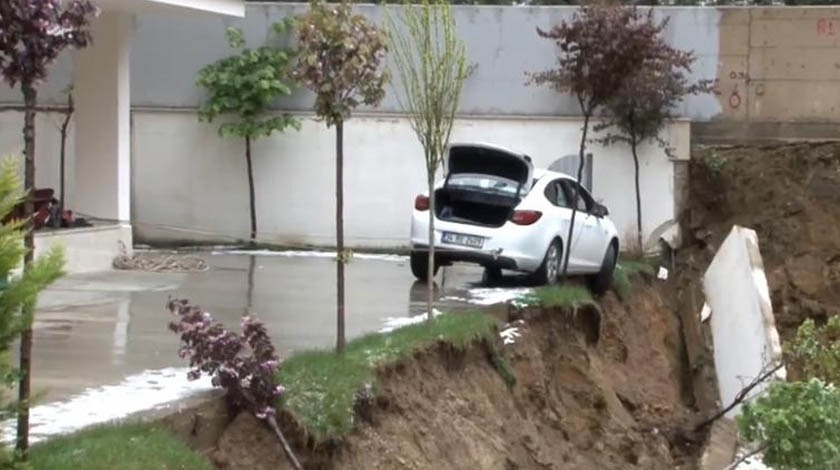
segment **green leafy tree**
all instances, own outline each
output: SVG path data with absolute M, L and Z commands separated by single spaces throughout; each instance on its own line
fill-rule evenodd
M 637 31 L 648 26 L 638 24 L 636 10 L 615 5 L 608 6 L 586 5 L 576 12 L 570 21 L 564 21 L 547 31 L 537 28 L 538 36 L 555 42 L 559 50 L 556 68 L 540 72 L 526 74 L 529 84 L 548 87 L 555 91 L 573 96 L 578 102 L 583 119 L 579 150 L 579 160 L 577 172 L 577 183 L 572 199 L 572 213 L 562 257 L 561 278 L 566 278 L 572 238 L 576 219 L 579 196 L 577 189 L 582 179 L 591 120 L 596 111 L 607 103 L 621 86 L 626 77 L 638 66 L 640 50 L 634 36 Z
M 669 45 L 662 33 L 668 25 L 668 17 L 659 23 L 654 20 L 652 8 L 645 13 L 633 8 L 631 20 L 622 24 L 630 30 L 626 40 L 630 42 L 639 62 L 620 82 L 618 87 L 605 102 L 605 109 L 609 117 L 605 122 L 594 127 L 595 131 L 609 130 L 608 134 L 599 140 L 604 144 L 624 143 L 630 146 L 634 164 L 637 228 L 637 249 L 644 251 L 642 224 L 642 216 L 638 146 L 646 142 L 654 142 L 663 148 L 670 157 L 674 150 L 660 137 L 660 133 L 674 113 L 676 107 L 685 96 L 711 90 L 708 81 L 692 82 L 689 77 L 695 58 L 692 52 L 683 51 Z
M 752 403 L 746 403 L 737 419 L 739 430 L 743 438 L 756 446 L 756 450 L 763 452 L 762 463 L 776 470 L 795 470 L 818 469 L 830 470 L 840 468 L 840 435 L 837 431 L 840 420 L 840 392 L 833 386 L 815 378 L 807 382 L 778 382 L 771 384 L 766 395 L 759 397 Z
M 63 255 L 60 248 L 55 248 L 43 256 L 31 262 L 28 268 L 19 277 L 12 272 L 20 267 L 28 251 L 23 241 L 27 230 L 25 221 L 9 219 L 16 205 L 23 201 L 25 195 L 17 175 L 18 166 L 9 157 L 0 166 L 0 220 L 8 220 L 0 225 L 0 383 L 0 421 L 12 418 L 21 407 L 28 408 L 28 402 L 16 403 L 10 396 L 9 390 L 14 388 L 22 371 L 11 367 L 10 354 L 15 340 L 21 336 L 23 332 L 31 328 L 34 308 L 38 293 L 62 275 Z M 10 452 L 3 452 L 0 456 L 0 468 L 10 468 L 15 458 Z
M 385 85 L 388 80 L 388 72 L 383 68 L 387 50 L 386 35 L 380 28 L 363 16 L 353 13 L 352 4 L 344 2 L 330 6 L 315 0 L 310 5 L 309 11 L 297 21 L 297 39 L 300 50 L 295 75 L 315 96 L 314 109 L 319 118 L 325 120 L 328 127 L 335 126 L 336 132 L 336 227 L 337 263 L 337 353 L 343 353 L 345 346 L 345 317 L 344 266 L 350 259 L 350 253 L 344 248 L 343 209 L 343 125 L 358 105 L 377 106 L 385 96 Z
M 206 66 L 199 71 L 197 84 L 208 91 L 209 97 L 199 108 L 199 120 L 209 123 L 220 117 L 231 118 L 219 126 L 219 135 L 226 137 L 230 136 L 244 139 L 250 204 L 250 239 L 253 244 L 257 236 L 257 220 L 252 155 L 252 144 L 254 140 L 271 136 L 275 132 L 281 132 L 289 128 L 300 129 L 300 122 L 290 115 L 272 113 L 270 107 L 277 98 L 291 94 L 290 64 L 293 59 L 293 51 L 272 45 L 267 45 L 254 49 L 247 48 L 241 29 L 230 27 L 226 32 L 228 43 L 238 53 Z M 275 36 L 283 36 L 292 25 L 291 20 L 272 25 Z
M 771 384 L 767 395 L 759 398 L 753 403 L 745 404 L 738 423 L 742 438 L 753 445 L 756 452 L 763 452 L 763 464 L 778 470 L 811 469 L 840 469 L 840 436 L 836 431 L 840 418 L 840 392 L 834 387 L 840 379 L 840 317 L 830 317 L 825 325 L 818 326 L 809 318 L 798 327 L 796 337 L 785 347 L 785 358 L 797 382 Z
M 467 76 L 466 49 L 462 40 L 457 37 L 451 7 L 441 0 L 425 0 L 417 6 L 404 5 L 396 18 L 389 16 L 390 31 L 389 44 L 401 86 L 395 87 L 396 95 L 401 106 L 408 115 L 413 129 L 423 149 L 429 198 L 428 254 L 412 253 L 412 263 L 427 261 L 427 308 L 429 320 L 433 319 L 433 281 L 435 273 L 434 209 L 435 205 L 434 183 L 436 174 L 445 156 L 445 151 L 449 141 L 464 81 Z
M 840 385 L 840 316 L 832 316 L 824 325 L 817 327 L 813 319 L 807 319 L 799 326 L 796 336 L 786 349 L 787 359 L 795 372 L 807 379 L 818 378 L 828 383 Z

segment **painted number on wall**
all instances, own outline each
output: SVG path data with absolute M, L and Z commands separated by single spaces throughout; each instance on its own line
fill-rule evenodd
M 750 87 L 751 81 L 748 72 L 731 70 L 728 77 L 730 81 L 734 82 L 733 87 L 729 90 L 727 102 L 731 109 L 738 109 L 742 104 L 741 90 L 739 84 L 743 84 L 744 88 Z M 722 95 L 719 86 L 719 80 L 715 81 L 714 93 L 719 96 Z
M 827 18 L 820 18 L 817 22 L 816 27 L 818 37 L 819 36 L 837 36 L 837 28 L 833 19 Z

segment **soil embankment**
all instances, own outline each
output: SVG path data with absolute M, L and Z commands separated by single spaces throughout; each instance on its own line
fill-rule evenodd
M 678 256 L 680 276 L 698 280 L 734 223 L 757 231 L 776 320 L 783 342 L 791 337 L 804 319 L 812 318 L 819 322 L 840 312 L 840 154 L 840 143 L 799 143 L 762 146 L 713 147 L 699 148 L 694 151 L 690 169 L 689 208 L 683 216 L 687 244 Z
M 368 407 L 358 407 L 356 429 L 341 442 L 317 446 L 305 442 L 290 426 L 286 426 L 306 468 L 365 469 L 683 469 L 696 468 L 693 452 L 669 441 L 670 429 L 690 415 L 692 402 L 683 365 L 680 323 L 652 280 L 638 281 L 626 303 L 610 293 L 602 299 L 599 341 L 592 343 L 580 318 L 592 312 L 580 311 L 575 318 L 565 311 L 526 311 L 524 322 L 515 324 L 519 333 L 514 344 L 498 345 L 517 382 L 510 388 L 493 365 L 490 350 L 494 345 L 478 344 L 466 351 L 456 351 L 446 345 L 438 345 L 418 353 L 410 360 L 380 369 L 377 396 Z M 248 415 L 240 415 L 221 437 L 214 457 L 219 468 L 288 468 L 271 434 Z
M 696 449 L 683 447 L 672 430 L 716 406 L 707 339 L 696 320 L 703 302 L 699 279 L 734 223 L 757 230 L 778 328 L 784 342 L 806 317 L 821 321 L 840 310 L 840 143 L 696 148 L 690 168 L 689 207 L 681 217 L 685 235 L 668 282 L 636 280 L 632 295 L 623 303 L 611 292 L 602 299 L 598 341 L 594 343 L 566 311 L 528 312 L 513 345 L 498 345 L 517 383 L 509 388 L 492 363 L 489 344 L 478 344 L 466 351 L 455 351 L 443 344 L 418 353 L 412 359 L 380 370 L 376 398 L 358 409 L 355 431 L 341 440 L 315 446 L 286 416 L 284 426 L 306 468 L 347 469 L 696 469 Z M 213 456 L 219 468 L 289 468 L 272 435 L 249 415 L 238 416 L 219 439 Z

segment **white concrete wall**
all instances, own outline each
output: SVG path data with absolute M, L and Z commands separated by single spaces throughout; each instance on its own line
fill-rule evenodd
M 133 222 L 136 238 L 146 240 L 184 239 L 216 241 L 248 237 L 248 205 L 243 142 L 218 138 L 215 126 L 198 123 L 193 112 L 134 112 L 133 117 Z M 425 189 L 425 173 L 421 148 L 406 119 L 398 117 L 354 117 L 345 124 L 345 232 L 348 243 L 358 246 L 391 247 L 406 245 L 414 196 Z M 329 245 L 334 243 L 334 130 L 310 118 L 304 118 L 302 129 L 259 142 L 254 148 L 259 236 L 262 241 L 293 245 Z M 460 119 L 453 132 L 452 141 L 487 141 L 531 154 L 536 166 L 545 167 L 563 155 L 578 151 L 580 123 L 577 119 L 484 119 Z M 594 147 L 593 187 L 596 198 L 603 199 L 623 236 L 635 233 L 635 199 L 633 195 L 632 160 L 626 147 L 616 146 L 606 148 Z M 647 147 L 642 150 L 642 191 L 646 235 L 674 216 L 673 164 L 659 148 Z M 674 123 L 668 131 L 683 158 L 688 157 L 688 122 Z M 624 236 L 625 242 L 632 242 L 633 236 Z
M 131 208 L 135 239 L 146 241 L 186 240 L 191 241 L 234 241 L 248 237 L 248 197 L 243 143 L 217 137 L 216 126 L 199 123 L 194 112 L 135 111 L 132 117 Z M 420 146 L 404 117 L 353 117 L 345 127 L 345 199 L 346 237 L 354 246 L 395 247 L 406 245 L 414 196 L 425 189 L 424 165 Z M 260 239 L 290 245 L 329 245 L 334 243 L 334 130 L 306 116 L 301 131 L 278 135 L 254 145 L 254 157 Z M 536 165 L 546 167 L 559 157 L 577 152 L 580 122 L 575 119 L 503 119 L 471 118 L 459 120 L 451 138 L 455 141 L 487 141 L 522 151 L 532 156 Z M 626 248 L 635 240 L 635 206 L 632 159 L 626 146 L 593 147 L 593 193 L 608 206 Z M 645 235 L 650 235 L 663 223 L 674 218 L 674 164 L 659 148 L 647 146 L 641 151 L 641 183 Z M 62 116 L 57 113 L 42 113 L 37 120 L 37 186 L 58 189 L 59 126 Z M 20 155 L 21 148 L 22 113 L 4 112 L 0 114 L 0 153 Z M 667 135 L 681 160 L 689 157 L 689 123 L 681 120 L 670 125 Z M 98 185 L 96 178 L 74 180 L 75 158 L 72 132 L 68 143 L 67 186 L 70 202 L 79 184 Z M 80 211 L 79 216 L 97 215 Z
M 703 284 L 707 303 L 711 308 L 711 328 L 713 337 L 715 365 L 721 403 L 726 407 L 745 386 L 760 375 L 766 366 L 774 366 L 782 361 L 782 352 L 773 314 L 768 287 L 755 231 L 735 225 L 719 249 L 704 275 Z M 754 389 L 750 397 L 762 393 L 767 387 L 766 382 Z M 740 410 L 740 405 L 726 415 L 730 418 L 736 416 Z M 778 376 L 784 378 L 784 368 Z
M 36 186 L 40 188 L 49 187 L 54 189 L 56 198 L 59 198 L 60 166 L 60 127 L 65 116 L 59 113 L 38 113 L 36 117 Z M 0 112 L 0 157 L 12 157 L 17 161 L 22 182 L 24 168 L 22 131 L 23 127 L 23 112 Z M 72 188 L 70 182 L 74 175 L 73 163 L 74 147 L 74 124 L 71 120 L 68 132 L 66 163 L 66 189 L 67 197 L 71 198 Z

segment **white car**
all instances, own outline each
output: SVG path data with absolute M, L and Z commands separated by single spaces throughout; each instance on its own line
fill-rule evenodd
M 485 144 L 451 144 L 448 148 L 446 178 L 435 188 L 435 274 L 439 267 L 458 262 L 470 262 L 485 266 L 485 279 L 492 282 L 500 277 L 502 269 L 530 273 L 540 285 L 556 283 L 562 268 L 564 249 L 571 248 L 567 272 L 571 275 L 588 275 L 592 290 L 600 294 L 610 286 L 619 251 L 619 241 L 616 228 L 609 218 L 607 208 L 595 201 L 585 188 L 579 186 L 578 208 L 571 244 L 567 239 L 572 213 L 571 206 L 576 180 L 566 174 L 533 168 L 530 157 L 497 146 Z M 421 281 L 428 278 L 428 239 L 430 200 L 425 192 L 415 198 L 411 229 L 411 249 L 410 264 L 413 275 Z

